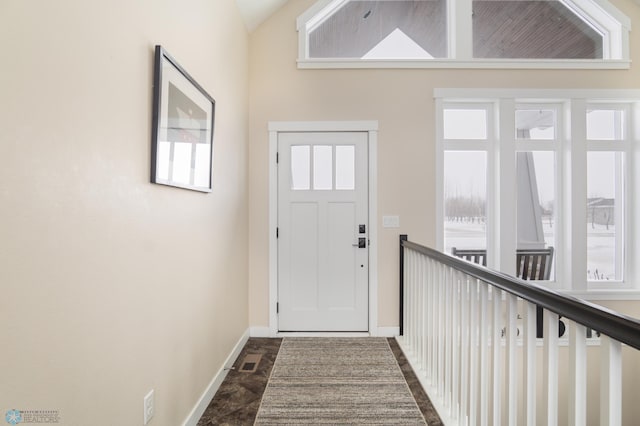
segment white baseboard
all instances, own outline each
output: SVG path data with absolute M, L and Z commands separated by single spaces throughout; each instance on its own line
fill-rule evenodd
M 377 336 L 382 337 L 395 337 L 399 335 L 399 327 L 379 327 L 377 328 L 378 332 Z
M 271 331 L 269 327 L 250 327 L 249 332 L 250 337 L 257 337 L 259 338 L 276 337 L 271 335 Z
M 182 426 L 196 426 L 199 420 L 225 378 L 230 368 L 236 360 L 247 341 L 249 337 L 249 328 L 243 334 L 227 358 L 222 366 L 214 376 L 197 403 L 185 420 Z
M 330 337 L 346 337 L 350 338 L 355 337 L 367 337 L 371 334 L 367 332 L 278 332 L 276 337 L 317 337 L 321 338 Z
M 250 337 L 280 337 L 284 336 L 295 337 L 328 337 L 335 336 L 352 337 L 367 336 L 369 335 L 381 337 L 395 337 L 399 335 L 399 327 L 379 327 L 376 329 L 377 333 L 370 333 L 366 332 L 358 333 L 329 333 L 307 332 L 309 333 L 301 332 L 278 332 L 275 336 L 273 336 L 269 327 L 250 327 L 249 332 Z

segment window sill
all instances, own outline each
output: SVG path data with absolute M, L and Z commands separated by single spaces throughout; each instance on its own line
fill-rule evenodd
M 636 289 L 593 289 L 586 291 L 558 290 L 559 293 L 590 301 L 640 301 L 640 290 Z
M 474 60 L 431 59 L 423 60 L 418 59 L 410 60 L 377 60 L 345 59 L 297 59 L 298 69 L 588 69 L 629 69 L 631 65 L 631 60 L 564 60 L 542 59 L 524 59 L 514 60 L 510 59 Z

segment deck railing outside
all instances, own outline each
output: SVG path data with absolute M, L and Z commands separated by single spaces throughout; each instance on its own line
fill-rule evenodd
M 622 349 L 631 350 L 634 361 L 640 360 L 640 321 L 595 305 L 501 273 L 411 242 L 403 234 L 400 238 L 400 290 L 401 310 L 399 342 L 445 424 L 450 425 L 551 425 L 622 424 Z M 598 346 L 599 368 L 599 411 L 588 407 L 587 380 L 588 358 L 593 356 L 592 346 Z M 544 314 L 544 338 L 536 338 L 536 306 L 542 307 Z M 559 337 L 559 319 L 568 327 L 565 336 Z M 588 413 L 599 412 L 597 419 L 588 418 Z

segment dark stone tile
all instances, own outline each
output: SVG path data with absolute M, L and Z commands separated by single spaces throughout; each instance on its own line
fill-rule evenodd
M 197 426 L 224 425 L 251 425 L 254 421 L 275 360 L 281 343 L 282 339 L 266 338 L 250 338 L 247 342 L 233 365 L 234 369 L 229 371 L 226 377 L 199 421 Z M 263 355 L 255 373 L 245 373 L 238 370 L 246 354 L 259 354 Z
M 393 352 L 410 389 L 426 421 L 429 426 L 442 426 L 443 424 L 437 412 L 426 394 L 419 381 L 395 339 L 396 338 L 388 338 L 389 344 Z

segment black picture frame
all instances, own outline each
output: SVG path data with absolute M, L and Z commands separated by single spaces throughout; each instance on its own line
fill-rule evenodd
M 213 140 L 215 117 L 215 101 L 162 46 L 156 45 L 155 50 L 151 161 L 151 182 L 155 183 L 204 192 L 212 192 L 214 148 Z

